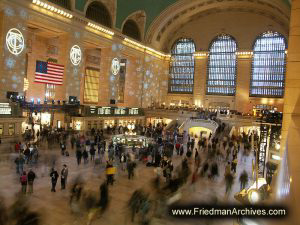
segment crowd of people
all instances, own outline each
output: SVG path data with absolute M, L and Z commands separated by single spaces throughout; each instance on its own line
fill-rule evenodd
M 129 180 L 135 179 L 135 170 L 142 166 L 155 168 L 155 176 L 151 182 L 155 194 L 149 194 L 146 190 L 138 189 L 134 191 L 128 202 L 128 208 L 133 222 L 137 214 L 141 224 L 148 224 L 153 214 L 161 216 L 168 205 L 176 195 L 187 187 L 196 188 L 196 184 L 199 179 L 207 179 L 213 182 L 217 180 L 220 175 L 221 168 L 225 168 L 224 177 L 226 187 L 225 196 L 230 195 L 237 172 L 238 159 L 245 160 L 251 153 L 251 147 L 252 135 L 255 142 L 259 142 L 257 134 L 244 134 L 239 136 L 229 135 L 231 127 L 223 123 L 212 114 L 208 116 L 219 124 L 218 128 L 214 134 L 210 133 L 206 136 L 202 132 L 198 136 L 189 135 L 186 131 L 180 135 L 177 125 L 168 131 L 165 124 L 142 126 L 136 126 L 135 131 L 139 134 L 151 137 L 153 141 L 147 146 L 124 146 L 120 144 L 112 144 L 111 135 L 127 132 L 125 128 L 115 127 L 99 130 L 92 129 L 88 134 L 69 132 L 63 130 L 55 131 L 42 130 L 36 139 L 22 143 L 16 143 L 15 150 L 18 155 L 14 161 L 16 165 L 16 173 L 20 176 L 21 191 L 22 195 L 32 194 L 34 182 L 37 178 L 38 163 L 47 163 L 49 170 L 44 173 L 49 176 L 51 183 L 51 192 L 56 192 L 57 181 L 60 177 L 62 191 L 69 188 L 70 192 L 70 207 L 73 212 L 77 212 L 83 209 L 87 210 L 89 225 L 96 218 L 104 212 L 108 205 L 109 199 L 109 189 L 117 180 L 116 173 L 126 173 Z M 46 143 L 50 151 L 59 148 L 61 157 L 70 157 L 72 161 L 74 156 L 78 168 L 86 167 L 101 168 L 106 178 L 105 182 L 100 185 L 98 198 L 84 193 L 84 182 L 78 180 L 68 185 L 68 167 L 65 162 L 58 173 L 57 168 L 57 158 L 46 158 L 44 162 L 40 162 L 40 154 L 38 148 Z M 247 171 L 241 171 L 239 179 L 241 189 L 245 189 L 249 180 Z M 242 158 L 238 158 L 238 153 L 242 151 Z

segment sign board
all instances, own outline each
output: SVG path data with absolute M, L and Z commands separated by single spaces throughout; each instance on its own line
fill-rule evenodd
M 103 107 L 87 106 L 85 110 L 85 116 L 142 116 L 144 115 L 142 109 L 136 108 L 126 108 L 108 107 Z
M 10 115 L 12 114 L 12 110 L 10 105 L 8 104 L 10 103 L 0 103 L 0 115 Z

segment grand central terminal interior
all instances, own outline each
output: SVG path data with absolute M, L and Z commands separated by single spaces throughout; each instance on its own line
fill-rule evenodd
M 277 224 L 299 224 L 299 206 L 300 166 L 298 162 L 300 139 L 300 56 L 300 0 L 0 0 L 0 225 L 85 225 L 98 224 L 113 225 L 146 224 L 160 225 L 179 224 L 189 225 L 208 224 L 260 225 Z

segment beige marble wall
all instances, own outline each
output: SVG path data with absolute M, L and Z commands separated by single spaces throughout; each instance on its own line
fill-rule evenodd
M 285 148 L 286 138 L 288 136 L 287 146 L 288 154 L 288 169 L 292 180 L 290 193 L 289 204 L 290 213 L 289 216 L 289 224 L 299 224 L 299 218 L 300 210 L 298 201 L 300 198 L 300 166 L 299 161 L 300 131 L 300 76 L 299 78 L 300 70 L 300 0 L 293 0 L 292 5 L 290 25 L 289 44 L 289 48 L 287 68 L 285 92 L 284 109 L 284 116 L 282 134 L 281 156 Z

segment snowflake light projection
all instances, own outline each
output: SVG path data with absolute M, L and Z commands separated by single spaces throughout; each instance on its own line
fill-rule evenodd
M 16 61 L 12 58 L 7 58 L 6 61 L 6 66 L 10 69 L 14 68 Z
M 15 14 L 14 10 L 12 8 L 8 7 L 5 9 L 5 12 L 6 16 L 14 16 Z

